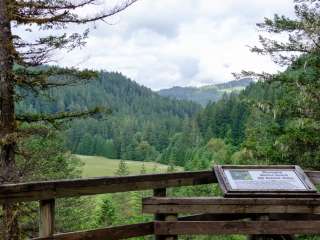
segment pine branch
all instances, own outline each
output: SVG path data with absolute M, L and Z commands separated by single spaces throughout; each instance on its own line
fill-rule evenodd
M 71 24 L 83 24 L 99 21 L 103 21 L 107 18 L 115 15 L 138 1 L 136 0 L 122 0 L 121 3 L 110 9 L 104 10 L 99 13 L 86 16 L 81 16 L 75 11 L 84 7 L 97 4 L 97 0 L 77 0 L 73 1 L 43 0 L 18 0 L 10 2 L 9 14 L 11 22 L 14 22 L 16 26 L 26 26 L 26 30 L 31 32 L 32 30 L 31 26 L 40 26 L 39 31 L 47 31 L 53 29 L 58 29 L 64 31 Z M 29 42 L 25 41 L 19 36 L 13 36 L 14 47 L 12 47 L 12 55 L 16 63 L 25 66 L 39 66 L 47 63 L 51 61 L 54 54 L 55 50 L 66 49 L 70 51 L 78 47 L 82 47 L 86 44 L 86 40 L 88 36 L 89 31 L 88 29 L 81 33 L 75 33 L 69 34 L 65 33 L 55 36 L 51 34 L 45 37 L 42 37 L 35 41 Z
M 122 4 L 115 7 L 111 10 L 107 12 L 100 12 L 102 13 L 95 15 L 97 16 L 82 17 L 84 18 L 74 15 L 73 14 L 73 18 L 59 21 L 56 22 L 67 23 L 86 24 L 86 23 L 100 21 L 98 20 L 103 20 L 107 18 L 115 15 L 120 12 L 121 12 L 139 0 L 127 0 Z
M 18 0 L 17 2 L 17 6 L 21 8 L 37 9 L 54 10 L 72 10 L 89 5 L 97 1 L 95 0 L 83 0 L 76 4 L 77 3 L 72 3 L 68 1 L 56 3 L 52 2 L 37 1 L 39 2 L 32 1 L 28 1 Z
M 53 125 L 58 121 L 62 121 L 71 120 L 78 118 L 82 118 L 86 117 L 95 116 L 103 114 L 109 114 L 112 112 L 111 109 L 107 109 L 98 107 L 91 110 L 86 111 L 74 112 L 64 112 L 52 114 L 21 114 L 16 116 L 16 120 L 22 122 L 29 123 L 44 122 L 49 123 Z
M 136 2 L 138 0 L 126 0 L 121 4 L 116 6 L 110 10 L 106 11 L 102 11 L 102 12 L 94 16 L 81 17 L 76 14 L 71 12 L 70 9 L 77 9 L 76 5 L 69 5 L 69 8 L 63 8 L 66 9 L 62 12 L 58 11 L 60 9 L 52 9 L 48 6 L 50 10 L 54 10 L 49 12 L 45 12 L 35 14 L 35 13 L 31 14 L 27 11 L 16 11 L 12 16 L 12 20 L 18 21 L 18 24 L 35 24 L 39 25 L 50 24 L 56 24 L 60 23 L 64 24 L 73 23 L 80 24 L 84 24 L 101 20 L 115 15 L 120 12 L 121 12 Z M 83 3 L 78 7 L 82 7 L 86 5 L 94 3 L 96 0 L 94 1 L 88 1 L 89 3 Z M 42 9 L 46 9 L 44 5 Z
M 17 86 L 37 92 L 43 90 L 51 88 L 61 87 L 68 86 L 73 86 L 81 84 L 91 79 L 95 79 L 98 77 L 98 73 L 96 71 L 88 70 L 79 70 L 72 68 L 45 67 L 39 68 L 31 68 L 33 67 L 26 68 L 22 66 L 17 66 L 14 71 L 15 75 L 15 81 Z

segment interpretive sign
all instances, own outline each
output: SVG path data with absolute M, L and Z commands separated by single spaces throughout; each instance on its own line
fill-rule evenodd
M 303 194 L 301 195 L 316 193 L 316 189 L 307 176 L 299 166 L 223 166 L 219 165 L 214 167 L 215 172 L 219 183 L 226 197 L 234 195 L 241 196 L 250 193 L 254 195 L 271 195 L 278 194 L 282 195 L 289 194 Z

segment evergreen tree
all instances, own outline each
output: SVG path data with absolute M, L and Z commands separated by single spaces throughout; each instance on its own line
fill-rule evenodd
M 116 170 L 115 175 L 120 176 L 125 176 L 129 175 L 129 170 L 127 164 L 125 160 L 121 159 L 119 162 L 119 165 L 117 171 Z
M 170 160 L 167 168 L 167 172 L 170 173 L 177 171 L 176 170 L 176 168 L 173 160 Z
M 261 30 L 270 33 L 271 38 L 260 36 L 261 46 L 253 47 L 251 51 L 261 54 L 270 55 L 275 62 L 283 66 L 288 66 L 287 70 L 279 74 L 257 74 L 250 72 L 243 72 L 247 75 L 250 74 L 266 81 L 272 86 L 277 86 L 282 91 L 282 95 L 274 99 L 266 98 L 262 101 L 257 102 L 257 108 L 260 109 L 262 117 L 257 121 L 263 123 L 267 117 L 270 121 L 259 126 L 250 128 L 246 146 L 250 148 L 257 157 L 261 156 L 268 161 L 298 164 L 310 168 L 320 168 L 317 163 L 320 158 L 320 142 L 318 137 L 318 133 L 320 128 L 320 100 L 319 95 L 320 83 L 319 78 L 320 70 L 319 66 L 320 60 L 320 41 L 319 36 L 320 6 L 316 1 L 304 0 L 297 0 L 294 7 L 295 11 L 295 17 L 291 18 L 284 16 L 274 15 L 273 19 L 266 18 L 264 22 L 257 24 Z M 275 37 L 275 35 L 287 36 L 287 39 L 282 41 Z
M 78 159 L 66 151 L 64 144 L 64 139 L 62 135 L 55 131 L 48 129 L 48 134 L 41 136 L 33 136 L 25 139 L 18 145 L 31 155 L 27 158 L 17 156 L 16 160 L 18 168 L 24 170 L 23 172 L 25 181 L 43 181 L 61 179 L 71 179 L 80 178 L 82 173 L 81 169 L 84 164 Z M 80 230 L 90 228 L 94 223 L 90 215 L 94 214 L 94 206 L 95 202 L 88 196 L 83 198 L 79 198 L 57 199 L 56 204 L 57 205 L 55 218 L 56 222 L 55 226 L 57 231 L 62 232 Z M 39 220 L 38 215 L 38 204 L 34 202 L 19 205 L 19 211 L 17 212 L 21 226 L 20 231 L 22 239 L 37 237 L 38 233 Z
M 86 133 L 81 140 L 78 146 L 77 151 L 79 153 L 85 155 L 90 155 L 94 152 L 93 149 L 94 145 L 95 147 L 94 140 L 90 135 Z
M 103 156 L 104 156 L 108 158 L 114 159 L 118 157 L 117 156 L 116 150 L 114 144 L 112 140 L 106 140 L 105 143 L 104 151 L 103 152 Z
M 0 170 L 2 178 L 2 182 L 16 182 L 20 179 L 16 164 L 16 156 L 18 139 L 25 135 L 21 133 L 18 128 L 18 121 L 35 122 L 39 122 L 44 121 L 53 123 L 56 120 L 74 117 L 81 116 L 85 113 L 63 113 L 50 116 L 46 115 L 25 113 L 17 115 L 15 109 L 15 100 L 19 94 L 15 91 L 18 87 L 30 92 L 30 89 L 36 92 L 40 89 L 62 86 L 77 82 L 72 76 L 77 76 L 87 80 L 94 74 L 89 71 L 84 71 L 79 74 L 71 70 L 62 71 L 53 67 L 36 69 L 33 67 L 39 66 L 50 61 L 50 57 L 55 50 L 64 49 L 71 50 L 79 46 L 83 46 L 88 35 L 88 31 L 82 33 L 67 33 L 66 30 L 70 24 L 77 24 L 81 25 L 91 22 L 102 20 L 123 10 L 136 1 L 126 1 L 110 10 L 91 15 L 83 16 L 79 15 L 79 9 L 87 6 L 91 6 L 98 1 L 94 0 L 71 1 L 49 0 L 30 1 L 20 0 L 2 0 L 0 3 L 0 97 Z M 3 208 L 4 216 L 4 233 L 3 239 L 15 240 L 20 238 L 19 233 L 19 227 L 17 219 L 16 207 L 12 204 L 4 204 Z M 20 35 L 18 36 L 13 34 L 13 27 L 20 27 L 20 32 L 27 31 L 43 31 L 39 38 L 32 42 L 26 40 Z M 71 76 L 65 81 L 58 80 L 54 81 L 48 76 L 57 75 L 67 75 Z M 55 35 L 52 34 L 52 29 L 61 30 Z M 99 109 L 94 109 L 86 113 L 95 113 Z
M 145 164 L 144 161 L 141 167 L 140 174 L 142 174 L 142 175 L 147 173 Z
M 112 225 L 116 219 L 116 210 L 111 197 L 107 195 L 103 197 L 102 201 L 99 206 L 96 222 L 96 225 L 99 227 L 103 227 Z

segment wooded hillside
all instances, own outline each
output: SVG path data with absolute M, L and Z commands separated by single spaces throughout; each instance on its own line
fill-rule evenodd
M 168 146 L 170 138 L 176 133 L 182 130 L 182 122 L 194 116 L 201 109 L 200 105 L 186 101 L 173 100 L 162 97 L 145 87 L 141 86 L 119 73 L 114 73 L 100 72 L 97 79 L 88 81 L 85 85 L 66 87 L 63 89 L 53 89 L 49 91 L 44 91 L 40 97 L 31 93 L 28 94 L 24 101 L 17 104 L 17 111 L 22 112 L 28 111 L 35 113 L 57 113 L 67 111 L 86 111 L 96 106 L 111 109 L 112 113 L 107 115 L 73 121 L 66 132 L 67 144 L 67 148 L 74 153 L 89 155 L 99 155 L 117 159 L 118 158 L 133 160 L 156 160 L 160 153 Z

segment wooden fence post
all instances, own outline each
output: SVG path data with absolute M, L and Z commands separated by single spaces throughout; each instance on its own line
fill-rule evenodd
M 166 197 L 166 188 L 160 188 L 158 189 L 154 189 L 153 192 L 153 196 L 156 197 Z M 164 221 L 165 215 L 163 214 L 155 214 L 154 217 L 155 220 L 158 221 Z
M 40 203 L 40 218 L 39 233 L 39 237 L 52 237 L 54 233 L 55 210 L 55 199 L 52 199 L 48 200 L 41 200 Z
M 153 192 L 153 196 L 156 197 L 166 197 L 167 191 L 166 193 L 166 188 L 157 188 L 159 189 L 154 189 Z M 163 214 L 154 214 L 154 220 L 157 221 L 163 221 L 165 220 L 165 216 L 167 215 Z M 156 235 L 155 236 L 155 240 L 162 240 L 166 238 L 164 236 Z
M 177 214 L 170 214 L 169 216 L 168 214 L 165 218 L 165 221 L 172 221 L 170 222 L 174 221 L 177 221 L 178 220 L 177 216 L 178 218 Z M 168 235 L 167 237 L 166 235 L 164 239 L 167 240 L 177 240 L 178 238 L 178 236 L 176 235 Z

